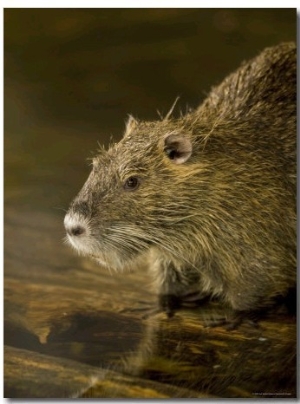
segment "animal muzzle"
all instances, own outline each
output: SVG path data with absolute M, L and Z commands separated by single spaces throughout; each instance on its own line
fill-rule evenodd
M 89 220 L 87 216 L 83 212 L 78 210 L 71 207 L 66 215 L 64 219 L 64 224 L 67 235 L 67 239 L 69 243 L 73 247 L 77 250 L 82 253 L 89 253 L 90 247 L 89 249 L 90 243 L 90 231 Z

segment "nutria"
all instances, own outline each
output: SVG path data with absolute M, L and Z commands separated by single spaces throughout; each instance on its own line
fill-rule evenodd
M 69 243 L 82 254 L 96 258 L 101 265 L 118 270 L 130 266 L 135 258 L 148 252 L 150 270 L 155 278 L 161 306 L 170 314 L 180 303 L 194 294 L 201 297 L 214 296 L 226 303 L 242 318 L 245 314 L 272 306 L 275 300 L 284 296 L 295 286 L 296 280 L 296 46 L 292 43 L 284 43 L 274 47 L 267 48 L 255 58 L 245 63 L 218 86 L 212 89 L 206 100 L 195 110 L 177 118 L 167 117 L 158 121 L 145 122 L 129 117 L 123 140 L 106 150 L 101 150 L 93 162 L 93 169 L 82 189 L 71 205 L 64 222 Z

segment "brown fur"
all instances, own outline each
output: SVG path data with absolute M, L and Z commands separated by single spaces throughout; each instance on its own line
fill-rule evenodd
M 251 310 L 270 305 L 275 297 L 284 295 L 295 285 L 296 275 L 296 49 L 293 43 L 285 43 L 265 50 L 257 57 L 243 65 L 216 87 L 198 109 L 178 119 L 169 118 L 155 122 L 139 122 L 130 116 L 124 138 L 107 151 L 103 151 L 93 160 L 93 170 L 83 188 L 70 207 L 67 221 L 84 228 L 81 235 L 69 235 L 70 243 L 82 253 L 93 256 L 109 268 L 121 269 L 131 265 L 132 260 L 149 251 L 149 265 L 156 281 L 159 294 L 180 296 L 192 289 L 198 289 L 201 293 L 216 295 L 226 302 L 235 310 Z M 129 177 L 137 178 L 140 183 L 136 190 L 130 190 L 124 185 Z

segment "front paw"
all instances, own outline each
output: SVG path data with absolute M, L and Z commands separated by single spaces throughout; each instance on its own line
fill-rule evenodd
M 211 296 L 202 294 L 200 291 L 194 290 L 190 290 L 185 293 L 180 295 L 170 294 L 163 294 L 159 295 L 159 312 L 165 312 L 169 318 L 173 316 L 175 312 L 182 308 L 195 308 L 201 306 L 209 300 Z

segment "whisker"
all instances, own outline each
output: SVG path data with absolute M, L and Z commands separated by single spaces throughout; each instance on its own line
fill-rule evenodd
M 55 207 L 54 205 L 53 209 L 60 210 L 61 210 L 65 213 L 67 213 L 68 210 L 64 208 L 60 207 Z
M 177 96 L 174 102 L 169 111 L 163 120 L 163 121 L 167 121 L 173 112 L 174 109 L 177 103 L 180 98 L 181 97 Z
M 128 236 L 130 235 L 135 238 L 135 240 L 138 244 L 142 240 L 146 241 L 147 245 L 151 243 L 166 251 L 171 255 L 177 258 L 181 261 L 184 261 L 186 264 L 195 269 L 199 269 L 195 265 L 184 257 L 178 254 L 175 249 L 170 249 L 172 248 L 167 247 L 164 236 L 161 239 L 158 237 L 149 236 L 149 234 L 145 235 L 143 232 L 138 238 L 137 233 L 140 229 L 126 225 L 125 224 L 124 229 L 122 226 L 114 227 L 113 229 L 114 233 L 118 233 L 120 235 L 124 236 L 124 238 L 118 238 L 124 246 L 124 240 L 125 236 L 128 244 Z M 132 234 L 129 233 L 132 231 Z M 156 231 L 157 234 L 157 228 Z

